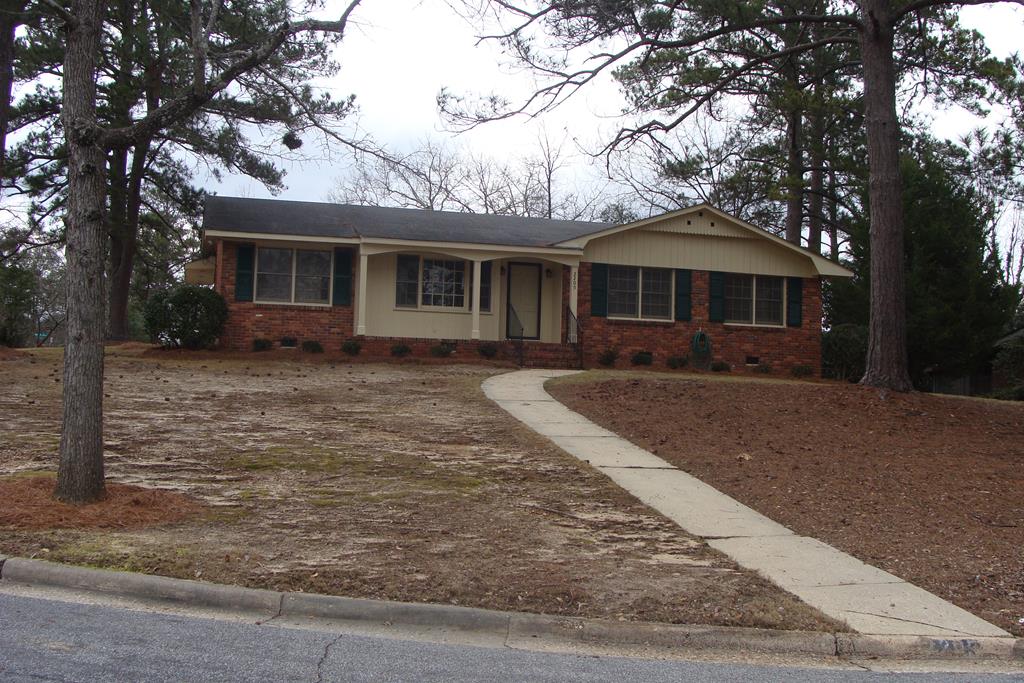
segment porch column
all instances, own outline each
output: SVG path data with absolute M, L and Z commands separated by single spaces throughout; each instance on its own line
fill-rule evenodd
M 569 309 L 574 316 L 578 315 L 577 311 L 578 301 L 578 291 L 579 269 L 578 264 L 570 267 L 569 289 L 570 288 L 568 300 L 569 305 Z
M 367 290 L 368 254 L 360 248 L 359 270 L 358 274 L 357 307 L 357 320 L 356 335 L 366 335 L 366 312 Z
M 477 260 L 473 260 L 472 289 L 472 320 L 471 339 L 477 340 L 481 338 L 480 325 L 480 308 L 481 276 L 482 268 L 481 261 Z

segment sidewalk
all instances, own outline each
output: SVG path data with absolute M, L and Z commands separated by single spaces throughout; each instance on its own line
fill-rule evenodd
M 491 377 L 482 385 L 487 396 L 519 420 L 572 455 L 592 465 L 637 498 L 743 566 L 756 571 L 825 614 L 842 621 L 860 633 L 884 636 L 925 636 L 937 638 L 1010 637 L 1009 633 L 922 589 L 817 540 L 799 535 L 744 505 L 558 403 L 542 388 L 546 380 L 576 371 L 526 370 Z

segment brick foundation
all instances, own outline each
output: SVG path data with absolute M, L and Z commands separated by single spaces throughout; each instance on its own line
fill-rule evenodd
M 806 277 L 803 282 L 802 327 L 765 327 L 739 326 L 708 322 L 709 290 L 709 272 L 694 270 L 692 286 L 692 320 L 688 322 L 661 322 L 618 320 L 591 316 L 591 263 L 581 263 L 579 271 L 578 311 L 584 348 L 584 363 L 588 368 L 597 365 L 599 356 L 608 349 L 615 348 L 620 352 L 615 366 L 629 367 L 631 358 L 637 351 L 651 351 L 654 356 L 654 367 L 663 366 L 670 356 L 689 356 L 692 337 L 701 328 L 711 339 L 713 359 L 728 362 L 736 372 L 747 369 L 747 356 L 758 357 L 759 363 L 770 365 L 776 371 L 789 372 L 794 366 L 809 366 L 815 376 L 820 375 L 821 355 L 821 318 L 822 312 L 820 280 Z

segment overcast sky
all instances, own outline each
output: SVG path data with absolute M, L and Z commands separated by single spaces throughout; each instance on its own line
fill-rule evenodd
M 338 98 L 354 93 L 359 108 L 358 127 L 384 147 L 408 151 L 423 137 L 450 138 L 438 113 L 435 97 L 444 86 L 456 92 L 485 94 L 496 91 L 515 99 L 532 92 L 532 75 L 508 68 L 494 43 L 477 44 L 474 29 L 452 11 L 443 0 L 365 0 L 353 16 L 357 26 L 347 34 L 337 54 L 342 70 L 326 87 Z M 532 150 L 543 126 L 554 140 L 566 135 L 590 147 L 616 129 L 615 115 L 621 110 L 623 100 L 614 84 L 609 78 L 584 89 L 558 110 L 537 120 L 521 119 L 487 124 L 453 139 L 453 144 L 502 159 Z M 302 151 L 319 159 L 287 165 L 286 189 L 279 198 L 316 201 L 325 200 L 339 176 L 346 172 L 347 156 L 338 148 L 322 154 L 317 144 L 307 144 Z M 1024 8 L 1003 4 L 962 9 L 961 22 L 982 32 L 996 55 L 1004 56 L 1019 48 L 1024 30 Z M 219 194 L 258 197 L 271 196 L 261 185 L 242 176 L 229 176 L 215 186 Z M 954 136 L 970 128 L 973 122 L 965 113 L 953 111 L 934 114 L 934 128 L 937 135 Z M 570 172 L 582 176 L 592 175 L 580 163 Z

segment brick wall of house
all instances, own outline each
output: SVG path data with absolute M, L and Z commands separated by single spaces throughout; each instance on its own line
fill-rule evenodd
M 216 288 L 227 300 L 229 315 L 220 344 L 222 348 L 234 350 L 251 350 L 255 338 L 269 339 L 277 345 L 282 337 L 294 337 L 300 341 L 309 340 L 319 341 L 327 350 L 338 351 L 343 341 L 353 337 L 353 306 L 320 306 L 265 304 L 235 301 L 236 243 L 222 241 L 218 247 L 218 270 L 216 276 Z
M 632 356 L 639 351 L 653 352 L 655 366 L 663 366 L 669 356 L 690 356 L 690 341 L 699 328 L 709 335 L 712 346 L 713 359 L 730 363 L 734 370 L 744 370 L 748 356 L 758 357 L 760 363 L 771 365 L 773 369 L 787 371 L 796 366 L 809 366 L 816 376 L 820 374 L 821 358 L 821 321 L 822 309 L 820 279 L 806 277 L 803 282 L 802 327 L 764 327 L 738 326 L 709 322 L 709 272 L 693 271 L 691 322 L 626 321 L 591 316 L 591 263 L 581 263 L 579 274 L 578 312 L 582 333 L 585 366 L 595 366 L 599 356 L 608 349 L 617 348 L 619 352 L 617 366 L 628 367 Z

